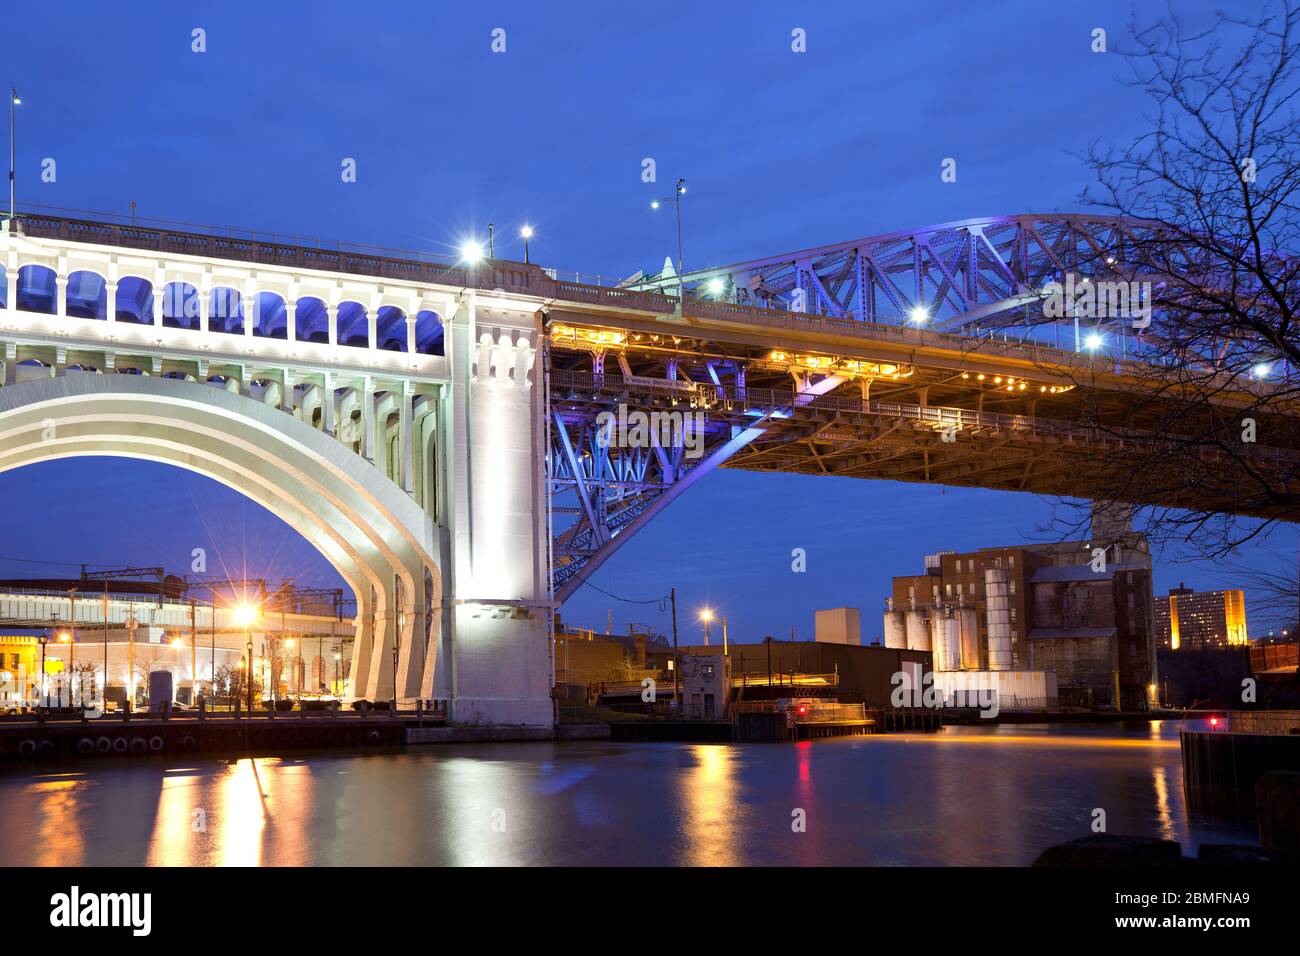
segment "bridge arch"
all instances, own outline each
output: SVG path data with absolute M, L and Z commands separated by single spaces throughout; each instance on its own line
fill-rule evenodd
M 339 303 L 337 314 L 337 342 L 340 346 L 364 348 L 369 345 L 369 316 L 364 306 L 355 301 L 348 300 Z
M 209 294 L 209 331 L 233 334 L 243 334 L 246 319 L 244 299 L 240 292 L 228 286 L 215 286 Z
M 202 307 L 198 289 L 193 284 L 183 281 L 174 281 L 165 285 L 162 313 L 164 326 L 168 327 L 198 330 L 200 326 Z
M 0 472 L 43 461 L 86 456 L 132 457 L 175 465 L 208 476 L 244 494 L 302 533 L 336 568 L 357 596 L 357 636 L 352 668 L 355 693 L 375 699 L 391 696 L 396 676 L 397 696 L 412 697 L 431 687 L 441 629 L 439 615 L 426 597 L 425 575 L 433 580 L 432 595 L 442 594 L 442 577 L 432 520 L 396 485 L 336 441 L 275 408 L 245 396 L 202 384 L 149 376 L 83 374 L 30 381 L 0 389 Z M 391 656 L 395 643 L 402 653 L 394 676 Z
M 104 277 L 98 273 L 90 270 L 76 270 L 67 276 L 66 303 L 66 313 L 68 317 L 102 320 L 108 318 L 108 300 L 107 283 Z
M 376 343 L 378 348 L 393 351 L 406 352 L 408 343 L 408 317 L 403 309 L 391 305 L 384 305 L 378 311 L 376 317 Z
M 288 315 L 285 297 L 274 291 L 259 291 L 253 297 L 252 335 L 262 337 L 286 340 L 288 336 Z
M 58 300 L 55 270 L 37 263 L 20 266 L 17 276 L 16 306 L 22 310 L 53 315 L 57 313 Z
M 435 311 L 423 309 L 418 311 L 414 319 L 415 326 L 414 333 L 416 347 L 415 351 L 420 354 L 433 355 L 441 355 L 444 351 L 444 324 L 442 318 Z
M 327 307 L 323 300 L 314 296 L 303 296 L 296 301 L 296 341 L 323 344 L 329 343 L 329 317 Z
M 115 300 L 115 320 L 119 322 L 128 322 L 147 325 L 153 323 L 153 314 L 154 292 L 152 282 L 140 276 L 127 274 L 120 277 L 118 281 Z

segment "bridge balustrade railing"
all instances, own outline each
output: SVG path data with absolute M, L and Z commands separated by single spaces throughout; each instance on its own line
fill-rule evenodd
M 613 285 L 609 286 L 557 279 L 555 272 L 534 265 L 491 259 L 474 266 L 457 265 L 427 253 L 336 241 L 325 244 L 298 236 L 282 242 L 279 234 L 242 230 L 195 232 L 162 227 L 72 218 L 41 213 L 25 213 L 21 218 L 23 233 L 35 237 L 310 269 L 510 292 L 662 314 L 676 311 L 676 296 Z M 991 329 L 988 338 L 811 313 L 752 306 L 698 297 L 688 292 L 683 307 L 687 316 L 794 330 L 813 329 L 893 341 L 914 347 L 938 346 L 960 352 L 1020 358 L 1046 368 L 1137 373 L 1144 368 L 1174 367 L 1212 375 L 1217 370 L 1186 356 L 1147 354 L 1140 359 L 1069 351 L 1027 341 L 996 340 Z M 1271 383 L 1265 380 L 1244 383 L 1251 392 L 1267 389 Z
M 1048 368 L 1125 372 L 1136 366 L 1152 363 L 1065 350 L 1032 342 L 1003 340 L 967 335 L 865 321 L 845 317 L 767 308 L 692 297 L 688 295 L 685 302 L 685 312 L 688 318 L 709 318 L 790 330 L 823 330 L 868 338 L 888 340 L 915 347 L 936 346 L 961 352 L 1017 358 Z M 664 313 L 674 312 L 677 302 L 676 297 L 619 287 L 555 280 L 555 296 L 593 304 Z

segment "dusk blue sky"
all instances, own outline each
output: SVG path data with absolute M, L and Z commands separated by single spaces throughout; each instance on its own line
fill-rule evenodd
M 134 200 L 140 215 L 445 252 L 496 223 L 498 255 L 520 257 L 512 239 L 525 221 L 534 225 L 533 259 L 563 271 L 614 276 L 655 268 L 675 249 L 672 218 L 647 207 L 679 175 L 690 182 L 683 212 L 687 269 L 928 224 L 996 214 L 1075 210 L 1089 175 L 1075 155 L 1093 139 L 1124 144 L 1146 127 L 1147 102 L 1120 83 L 1122 60 L 1090 52 L 1091 30 L 1103 26 L 1115 46 L 1129 33 L 1129 3 L 716 3 L 525 3 L 142 2 L 111 4 L 83 1 L 28 9 L 10 28 L 0 80 L 21 92 L 17 148 L 19 202 L 127 214 Z M 1050 507 L 1033 496 L 881 482 L 721 472 L 687 493 L 591 578 L 600 587 L 632 598 L 654 598 L 677 586 L 684 637 L 699 636 L 689 612 L 707 603 L 730 617 L 733 640 L 812 633 L 813 609 L 847 604 L 864 609 L 864 638 L 875 637 L 890 575 L 919 572 L 924 553 L 1040 540 Z M 193 547 L 209 548 L 229 572 L 334 584 L 338 577 L 304 540 L 256 505 L 202 477 L 143 462 L 87 458 L 0 474 L 0 575 L 76 571 L 13 561 L 161 564 L 184 573 Z M 631 621 L 669 628 L 658 604 L 628 606 L 586 587 L 562 609 L 567 621 L 604 628 L 609 607 L 617 630 Z M 1156 569 L 1158 592 L 1182 581 L 1204 588 L 1233 584 L 1232 569 L 1174 563 L 1167 554 Z M 1216 3 L 1175 3 L 1190 25 L 1205 23 Z M 660 184 L 640 181 L 644 157 L 656 159 Z M 1274 547 L 1295 554 L 1294 527 L 1278 534 Z M 958 162 L 957 183 L 939 180 L 945 156 Z M 807 549 L 807 572 L 790 572 L 794 547 Z M 789 49 L 794 27 L 807 30 L 807 53 Z M 40 163 L 57 160 L 57 183 L 40 182 Z M 340 162 L 356 159 L 358 182 L 341 182 Z M 491 30 L 506 30 L 506 53 L 491 53 Z M 207 53 L 190 51 L 195 27 L 206 29 Z

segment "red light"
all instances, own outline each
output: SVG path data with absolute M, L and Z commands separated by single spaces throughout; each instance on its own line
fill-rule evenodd
M 1217 727 L 1219 721 L 1218 720 L 1217 716 L 1211 717 L 1209 722 L 1212 727 Z
M 806 714 L 807 710 L 806 706 L 800 705 L 798 708 L 798 714 L 802 715 Z

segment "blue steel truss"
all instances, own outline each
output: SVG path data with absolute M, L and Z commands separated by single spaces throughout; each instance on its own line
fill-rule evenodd
M 887 324 L 905 324 L 920 319 L 935 329 L 972 332 L 1021 328 L 1031 332 L 1044 326 L 1041 305 L 1044 286 L 1072 274 L 1105 280 L 1150 281 L 1161 290 L 1175 277 L 1197 274 L 1194 245 L 1163 239 L 1150 223 L 1105 216 L 1029 214 L 966 220 L 849 241 L 684 274 L 685 294 L 754 306 Z M 675 293 L 677 278 L 657 275 L 631 284 L 631 289 Z

